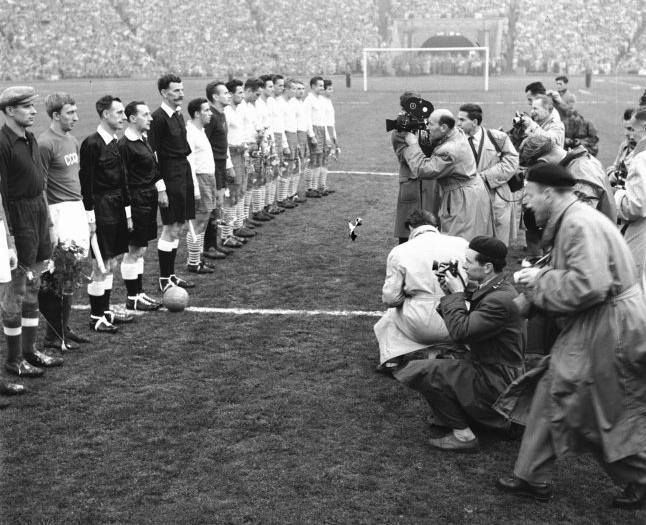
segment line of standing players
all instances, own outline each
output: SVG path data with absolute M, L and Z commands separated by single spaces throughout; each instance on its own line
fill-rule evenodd
M 332 83 L 319 77 L 312 78 L 308 95 L 302 82 L 272 74 L 244 81 L 212 82 L 206 86 L 206 96 L 188 102 L 188 123 L 183 116 L 184 86 L 180 78 L 170 73 L 158 79 L 161 106 L 152 112 L 144 100 L 135 100 L 124 105 L 120 98 L 105 94 L 94 105 L 100 120 L 96 131 L 79 143 L 71 133 L 78 118 L 78 109 L 72 95 L 57 92 L 44 98 L 51 125 L 37 140 L 28 128 L 35 123 L 37 93 L 29 86 L 12 86 L 0 94 L 0 108 L 6 120 L 0 134 L 0 307 L 8 350 L 5 371 L 19 377 L 39 377 L 45 368 L 63 365 L 62 357 L 37 350 L 36 341 L 40 312 L 46 318 L 45 348 L 72 349 L 90 341 L 68 325 L 72 303 L 71 293 L 62 298 L 43 293 L 40 276 L 45 272 L 54 246 L 75 246 L 92 256 L 92 274 L 87 289 L 90 305 L 89 328 L 98 333 L 117 333 L 117 324 L 133 322 L 132 310 L 150 311 L 159 309 L 163 303 L 143 290 L 144 255 L 149 242 L 157 238 L 160 293 L 174 286 L 192 288 L 196 284 L 177 275 L 175 266 L 180 236 L 186 230 L 188 273 L 212 274 L 214 266 L 209 260 L 225 258 L 248 241 L 265 222 L 311 198 L 319 198 L 334 192 L 327 185 L 327 158 L 340 155 L 331 100 Z M 114 272 L 118 264 L 127 292 L 125 309 L 111 305 Z M 23 394 L 24 386 L 0 380 L 0 395 Z M 302 176 L 307 189 L 298 192 Z M 163 225 L 158 239 L 157 216 Z

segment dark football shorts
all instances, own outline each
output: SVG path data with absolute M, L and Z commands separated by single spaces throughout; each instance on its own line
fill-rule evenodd
M 49 217 L 46 203 L 42 194 L 34 198 L 8 201 L 8 209 L 12 226 L 18 260 L 21 265 L 29 267 L 35 263 L 48 259 L 51 255 L 51 242 L 49 236 Z

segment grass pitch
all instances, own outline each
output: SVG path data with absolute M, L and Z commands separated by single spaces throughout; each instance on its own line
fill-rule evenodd
M 104 523 L 329 524 L 540 523 L 645 523 L 646 512 L 613 511 L 607 506 L 616 489 L 589 456 L 567 458 L 557 464 L 555 498 L 549 505 L 520 501 L 495 491 L 493 480 L 511 470 L 519 445 L 484 434 L 482 453 L 467 457 L 437 452 L 427 446 L 427 408 L 418 395 L 372 372 L 378 356 L 371 317 L 277 316 L 158 312 L 144 315 L 112 337 L 92 335 L 93 343 L 80 352 L 67 353 L 65 366 L 27 384 L 31 391 L 0 413 L 0 523 Z M 380 295 L 387 253 L 395 243 L 392 233 L 397 185 L 396 177 L 339 173 L 329 179 L 338 192 L 324 199 L 311 200 L 259 229 L 259 236 L 218 266 L 216 274 L 196 278 L 200 287 L 190 293 L 193 306 L 315 310 L 382 310 Z M 382 120 L 396 115 L 399 91 L 418 89 L 437 106 L 456 110 L 460 102 L 482 102 L 487 126 L 507 128 L 515 109 L 527 109 L 522 87 L 534 78 L 493 78 L 488 94 L 457 79 L 376 79 L 368 93 L 346 88 L 337 80 L 336 107 L 342 158 L 331 170 L 395 172 L 396 166 Z M 590 94 L 578 92 L 583 79 L 573 78 L 571 84 L 580 100 L 580 111 L 600 128 L 600 159 L 607 165 L 617 151 L 623 107 L 635 104 L 641 92 L 634 79 L 596 79 Z M 76 95 L 81 115 L 75 134 L 81 139 L 97 126 L 92 103 L 107 92 L 127 100 L 142 98 L 157 106 L 154 80 L 60 82 L 37 85 L 41 93 L 65 89 Z M 147 289 L 154 290 L 157 265 L 154 244 L 147 258 Z M 360 216 L 365 220 L 354 243 L 347 238 L 345 219 Z M 205 80 L 186 80 L 187 100 L 202 95 Z M 88 311 L 75 311 L 73 324 L 83 330 Z M 115 278 L 114 303 L 124 300 L 123 285 Z M 43 110 L 37 128 L 44 129 L 47 120 Z

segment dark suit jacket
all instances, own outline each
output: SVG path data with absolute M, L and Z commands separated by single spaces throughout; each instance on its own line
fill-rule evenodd
M 467 310 L 464 293 L 451 294 L 441 298 L 439 309 L 444 319 L 450 335 L 455 342 L 469 345 L 471 357 L 474 361 L 486 364 L 504 364 L 518 367 L 522 366 L 526 334 L 525 320 L 521 316 L 513 301 L 518 294 L 512 285 L 505 281 L 503 276 L 499 276 L 488 283 L 482 288 L 475 291 L 470 298 L 470 310 Z

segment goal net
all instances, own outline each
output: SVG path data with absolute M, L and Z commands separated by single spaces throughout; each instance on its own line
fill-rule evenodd
M 376 78 L 385 79 L 389 77 L 395 79 L 403 77 L 432 77 L 434 82 L 446 77 L 448 89 L 455 85 L 455 76 L 470 77 L 478 80 L 477 84 L 483 86 L 485 92 L 489 89 L 489 47 L 443 47 L 441 48 L 364 48 L 362 58 L 363 80 L 363 90 L 367 92 L 369 77 L 373 85 Z

